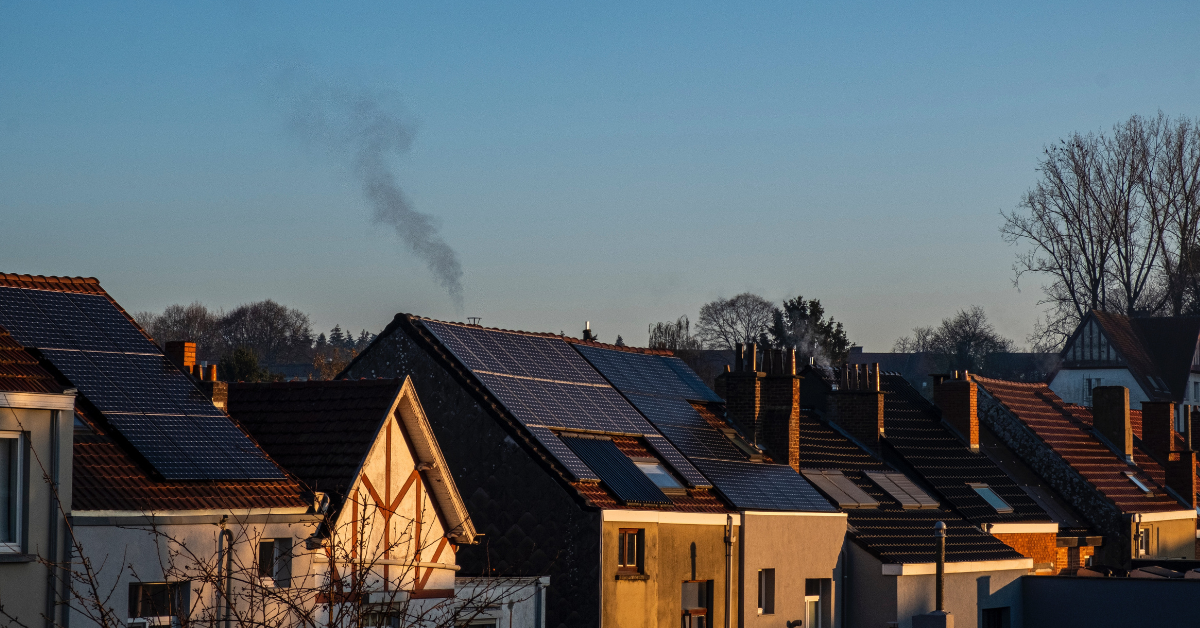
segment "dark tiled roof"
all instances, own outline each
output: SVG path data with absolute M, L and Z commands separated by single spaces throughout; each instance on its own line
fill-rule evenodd
M 401 379 L 310 381 L 266 383 L 229 383 L 228 412 L 247 429 L 274 460 L 313 490 L 343 497 L 376 437 L 403 384 Z
M 886 563 L 927 563 L 936 561 L 936 545 L 932 526 L 940 520 L 947 524 L 947 561 L 962 562 L 1021 559 L 1020 554 L 994 537 L 984 533 L 957 513 L 945 508 L 922 510 L 907 510 L 865 475 L 864 471 L 894 471 L 890 467 L 866 452 L 822 420 L 812 411 L 804 411 L 800 420 L 801 468 L 842 470 L 845 476 L 879 503 L 878 508 L 846 510 L 853 540 L 867 551 Z
M 51 374 L 41 367 L 36 359 L 11 337 L 7 330 L 0 326 L 0 391 L 13 392 L 61 393 L 64 389 Z
M 301 487 L 296 481 L 165 481 L 153 479 L 113 438 L 101 435 L 76 435 L 73 450 L 72 507 L 74 511 L 105 510 L 158 511 L 167 510 L 299 508 L 308 506 Z
M 1021 383 L 996 380 L 974 376 L 977 383 L 1023 423 L 1098 491 L 1125 513 L 1141 513 L 1180 510 L 1185 508 L 1162 488 L 1165 475 L 1162 467 L 1138 447 L 1134 448 L 1134 466 L 1127 465 L 1091 431 L 1092 419 L 1090 409 L 1072 404 L 1065 404 L 1045 383 Z M 1136 472 L 1140 480 L 1154 488 L 1153 495 L 1146 495 L 1126 477 L 1125 471 Z
M 971 451 L 963 441 L 944 426 L 936 409 L 905 380 L 898 375 L 881 375 L 881 387 L 885 393 L 885 426 L 886 442 L 910 465 L 966 518 L 976 524 L 1027 521 L 1050 521 L 1050 517 L 1005 473 L 983 453 Z M 967 482 L 985 483 L 1014 509 L 1012 513 L 997 513 Z
M 1111 344 L 1121 354 L 1130 370 L 1143 389 L 1152 399 L 1182 401 L 1185 397 L 1193 355 L 1200 337 L 1200 317 L 1152 317 L 1132 318 L 1119 314 L 1094 310 L 1088 315 L 1100 325 Z M 1163 391 L 1154 381 L 1155 377 L 1165 383 L 1169 391 Z M 1086 317 L 1074 335 L 1080 334 L 1089 321 Z M 1071 346 L 1069 341 L 1064 357 Z

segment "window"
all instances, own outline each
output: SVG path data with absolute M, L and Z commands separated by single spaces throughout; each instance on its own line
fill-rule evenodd
M 1150 493 L 1151 489 L 1133 473 L 1128 471 L 1124 472 L 1131 482 L 1141 490 L 1146 493 Z
M 986 484 L 980 483 L 968 483 L 968 485 L 995 509 L 997 513 L 1013 513 L 1013 508 L 1008 504 Z
M 1102 385 L 1102 378 L 1088 378 L 1084 380 L 1084 399 L 1086 404 L 1090 404 L 1092 401 L 1092 393 L 1093 389 Z
M 758 570 L 758 614 L 774 614 L 775 610 L 775 568 Z
M 24 479 L 23 440 L 20 432 L 0 432 L 0 552 L 9 553 L 20 553 L 22 549 L 22 532 L 25 483 Z
M 665 492 L 672 490 L 681 491 L 686 490 L 670 473 L 661 462 L 653 460 L 635 460 L 635 465 L 658 487 Z
M 1138 530 L 1137 547 L 1137 552 L 1138 556 L 1145 556 L 1150 554 L 1149 550 L 1150 548 L 1150 528 L 1142 528 Z
M 980 628 L 1009 628 L 1010 624 L 1010 607 L 1001 607 L 997 608 L 981 609 L 981 620 Z
M 290 587 L 292 539 L 273 539 L 260 541 L 258 557 L 258 575 L 265 580 L 270 579 L 265 584 L 276 587 Z
M 129 623 L 145 626 L 149 628 L 178 628 L 187 617 L 189 606 L 189 586 L 187 582 L 175 583 L 130 583 L 129 588 Z
M 712 595 L 712 581 L 687 581 L 682 584 L 681 606 L 682 610 L 681 628 L 709 628 L 708 617 L 710 609 L 709 605 Z
M 618 544 L 618 572 L 629 573 L 644 573 L 644 529 L 620 529 Z
M 1193 398 L 1192 396 L 1193 401 L 1200 401 L 1200 381 L 1194 381 L 1193 384 Z
M 805 604 L 805 617 L 803 626 L 810 628 L 822 628 L 821 605 L 821 579 L 806 579 Z

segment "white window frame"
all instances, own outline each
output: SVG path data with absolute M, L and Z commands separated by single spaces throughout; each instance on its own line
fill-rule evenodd
M 805 626 L 808 628 L 821 628 L 822 625 L 821 620 L 822 611 L 821 606 L 821 599 L 819 595 L 805 595 Z M 811 603 L 816 603 L 815 623 L 811 623 L 810 620 L 814 618 L 809 615 L 808 609 Z
M 0 439 L 11 439 L 16 440 L 16 454 L 15 458 L 16 480 L 15 484 L 16 488 L 13 496 L 14 506 L 14 542 L 0 542 L 0 553 L 13 554 L 23 553 L 24 525 L 24 510 L 29 488 L 25 472 L 25 434 L 18 431 L 0 431 Z

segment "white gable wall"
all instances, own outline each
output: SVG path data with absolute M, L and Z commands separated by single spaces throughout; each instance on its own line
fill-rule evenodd
M 1058 372 L 1050 384 L 1051 390 L 1068 403 L 1090 406 L 1091 402 L 1085 395 L 1086 379 L 1101 379 L 1104 386 L 1123 386 L 1129 389 L 1130 407 L 1139 410 L 1142 402 L 1150 399 L 1129 370 L 1125 368 L 1092 368 L 1090 369 L 1063 369 Z

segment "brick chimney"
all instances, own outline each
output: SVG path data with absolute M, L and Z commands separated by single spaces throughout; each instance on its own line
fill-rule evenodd
M 934 376 L 934 403 L 941 409 L 943 420 L 967 442 L 972 450 L 979 450 L 978 387 L 965 370 L 953 374 L 953 379 L 946 380 L 944 376 Z
M 765 377 L 755 379 L 759 382 L 759 444 L 763 446 L 776 462 L 788 464 L 798 471 L 800 466 L 799 447 L 800 387 L 802 376 L 797 375 L 794 349 L 768 351 L 763 357 Z
M 170 341 L 166 343 L 165 352 L 167 358 L 181 369 L 185 373 L 191 374 L 196 363 L 196 343 L 187 341 Z
M 716 392 L 726 400 L 726 414 L 756 445 L 760 445 L 761 381 L 767 374 L 757 371 L 757 348 L 755 344 L 744 345 L 738 343 L 735 347 L 735 358 L 731 369 L 719 375 L 716 379 Z
M 1197 505 L 1196 494 L 1197 490 L 1196 459 L 1196 453 L 1192 451 L 1175 452 L 1168 455 L 1165 466 L 1165 482 L 1167 486 L 1184 499 L 1190 508 L 1195 509 Z
M 1172 402 L 1148 402 L 1142 402 L 1142 444 L 1155 456 L 1161 460 L 1167 460 L 1170 454 L 1178 450 L 1175 446 L 1174 432 L 1174 419 L 1176 407 Z
M 1120 386 L 1101 386 L 1093 389 L 1093 404 L 1092 409 L 1094 429 L 1114 447 L 1127 463 L 1132 463 L 1133 445 L 1133 437 L 1130 416 L 1128 388 Z
M 831 421 L 838 425 L 841 429 L 864 445 L 874 448 L 878 447 L 879 439 L 884 433 L 884 394 L 880 388 L 879 364 L 870 365 L 843 365 L 839 389 L 830 394 L 828 400 Z
M 211 363 L 206 367 L 196 366 L 196 373 L 200 375 L 200 381 L 195 382 L 199 388 L 213 403 L 217 407 L 223 410 L 227 409 L 228 399 L 228 383 L 221 381 L 217 381 L 217 365 Z

